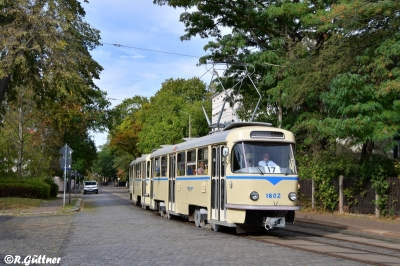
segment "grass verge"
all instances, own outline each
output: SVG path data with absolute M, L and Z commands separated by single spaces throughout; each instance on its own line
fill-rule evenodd
M 41 205 L 46 200 L 40 199 L 24 198 L 8 197 L 6 198 L 0 198 L 0 210 L 6 210 L 23 209 L 27 209 L 37 207 Z
M 71 203 L 69 203 L 69 200 L 66 200 L 65 205 L 66 206 L 62 207 L 62 211 L 67 211 L 72 210 L 75 206 L 76 202 L 80 199 L 77 198 L 73 198 L 75 199 L 71 199 Z

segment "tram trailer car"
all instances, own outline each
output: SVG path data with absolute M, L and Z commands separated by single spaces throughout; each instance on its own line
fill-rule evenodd
M 148 155 L 144 155 L 130 163 L 130 179 L 134 181 L 130 193 L 134 203 L 159 212 L 162 217 L 181 216 L 195 222 L 195 226 L 202 227 L 209 223 L 215 231 L 219 231 L 222 227 L 236 227 L 237 232 L 246 232 L 277 227 L 284 227 L 286 223 L 293 223 L 295 218 L 295 210 L 301 210 L 297 199 L 298 179 L 295 157 L 295 140 L 292 132 L 272 127 L 267 123 L 253 123 L 232 123 L 220 132 L 199 138 L 189 139 L 185 142 L 174 145 L 166 145 Z M 267 152 L 270 158 L 268 162 L 264 161 L 264 157 Z
M 145 154 L 135 160 L 130 164 L 129 173 L 129 181 L 131 185 L 130 188 L 130 197 L 136 205 L 146 208 L 149 206 L 149 198 L 146 202 L 146 195 L 148 195 L 150 186 L 147 186 L 150 180 L 150 154 Z

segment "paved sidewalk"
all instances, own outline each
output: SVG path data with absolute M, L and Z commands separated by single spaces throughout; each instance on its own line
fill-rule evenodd
M 400 218 L 393 220 L 378 219 L 373 216 L 365 215 L 349 214 L 327 213 L 300 212 L 302 211 L 296 213 L 296 223 L 302 223 L 310 225 L 329 227 L 336 231 L 343 232 L 355 232 L 365 234 L 374 235 L 385 239 L 390 238 L 400 241 Z

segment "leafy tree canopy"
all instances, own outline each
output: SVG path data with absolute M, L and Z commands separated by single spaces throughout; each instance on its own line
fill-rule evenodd
M 201 108 L 203 104 L 203 98 L 207 96 L 205 84 L 197 78 L 187 79 L 189 80 L 179 79 L 169 79 L 164 82 L 161 89 L 150 99 L 150 103 L 143 105 L 141 112 L 139 114 L 139 123 L 142 128 L 139 134 L 139 140 L 138 147 L 141 153 L 147 153 L 163 144 L 174 144 L 182 141 L 182 138 L 189 136 L 189 128 L 190 126 L 191 136 L 199 136 L 207 134 L 207 123 Z M 206 107 L 210 110 L 210 104 Z
M 73 94 L 87 103 L 91 103 L 97 88 L 92 79 L 98 79 L 102 67 L 92 59 L 89 51 L 99 45 L 99 31 L 91 27 L 84 20 L 85 13 L 79 1 L 75 0 L 48 0 L 44 1 L 4 0 L 0 2 L 0 48 L 0 105 L 4 102 L 6 98 L 14 99 L 16 86 L 29 85 L 35 92 L 35 100 L 39 105 L 53 100 L 61 94 L 68 95 Z

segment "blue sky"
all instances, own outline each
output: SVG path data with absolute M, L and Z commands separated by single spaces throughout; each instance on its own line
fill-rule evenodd
M 180 41 L 180 36 L 184 34 L 184 25 L 179 20 L 179 16 L 185 10 L 155 5 L 152 0 L 89 0 L 89 4 L 81 1 L 86 13 L 85 21 L 100 31 L 102 43 L 117 44 L 125 46 L 201 57 L 207 53 L 202 49 L 208 41 L 197 37 L 189 41 Z M 203 76 L 202 80 L 209 84 L 211 76 L 206 74 L 206 70 L 204 66 L 197 67 L 198 58 L 181 56 L 165 53 L 160 53 L 124 47 L 120 47 L 104 44 L 91 52 L 93 57 L 104 69 L 100 77 L 95 83 L 101 90 L 106 91 L 109 98 L 119 100 L 111 100 L 114 107 L 124 99 L 139 95 L 149 97 L 154 95 L 161 87 L 162 82 L 170 78 L 190 78 Z M 107 134 L 97 134 L 93 134 L 96 146 L 103 145 L 106 141 Z

